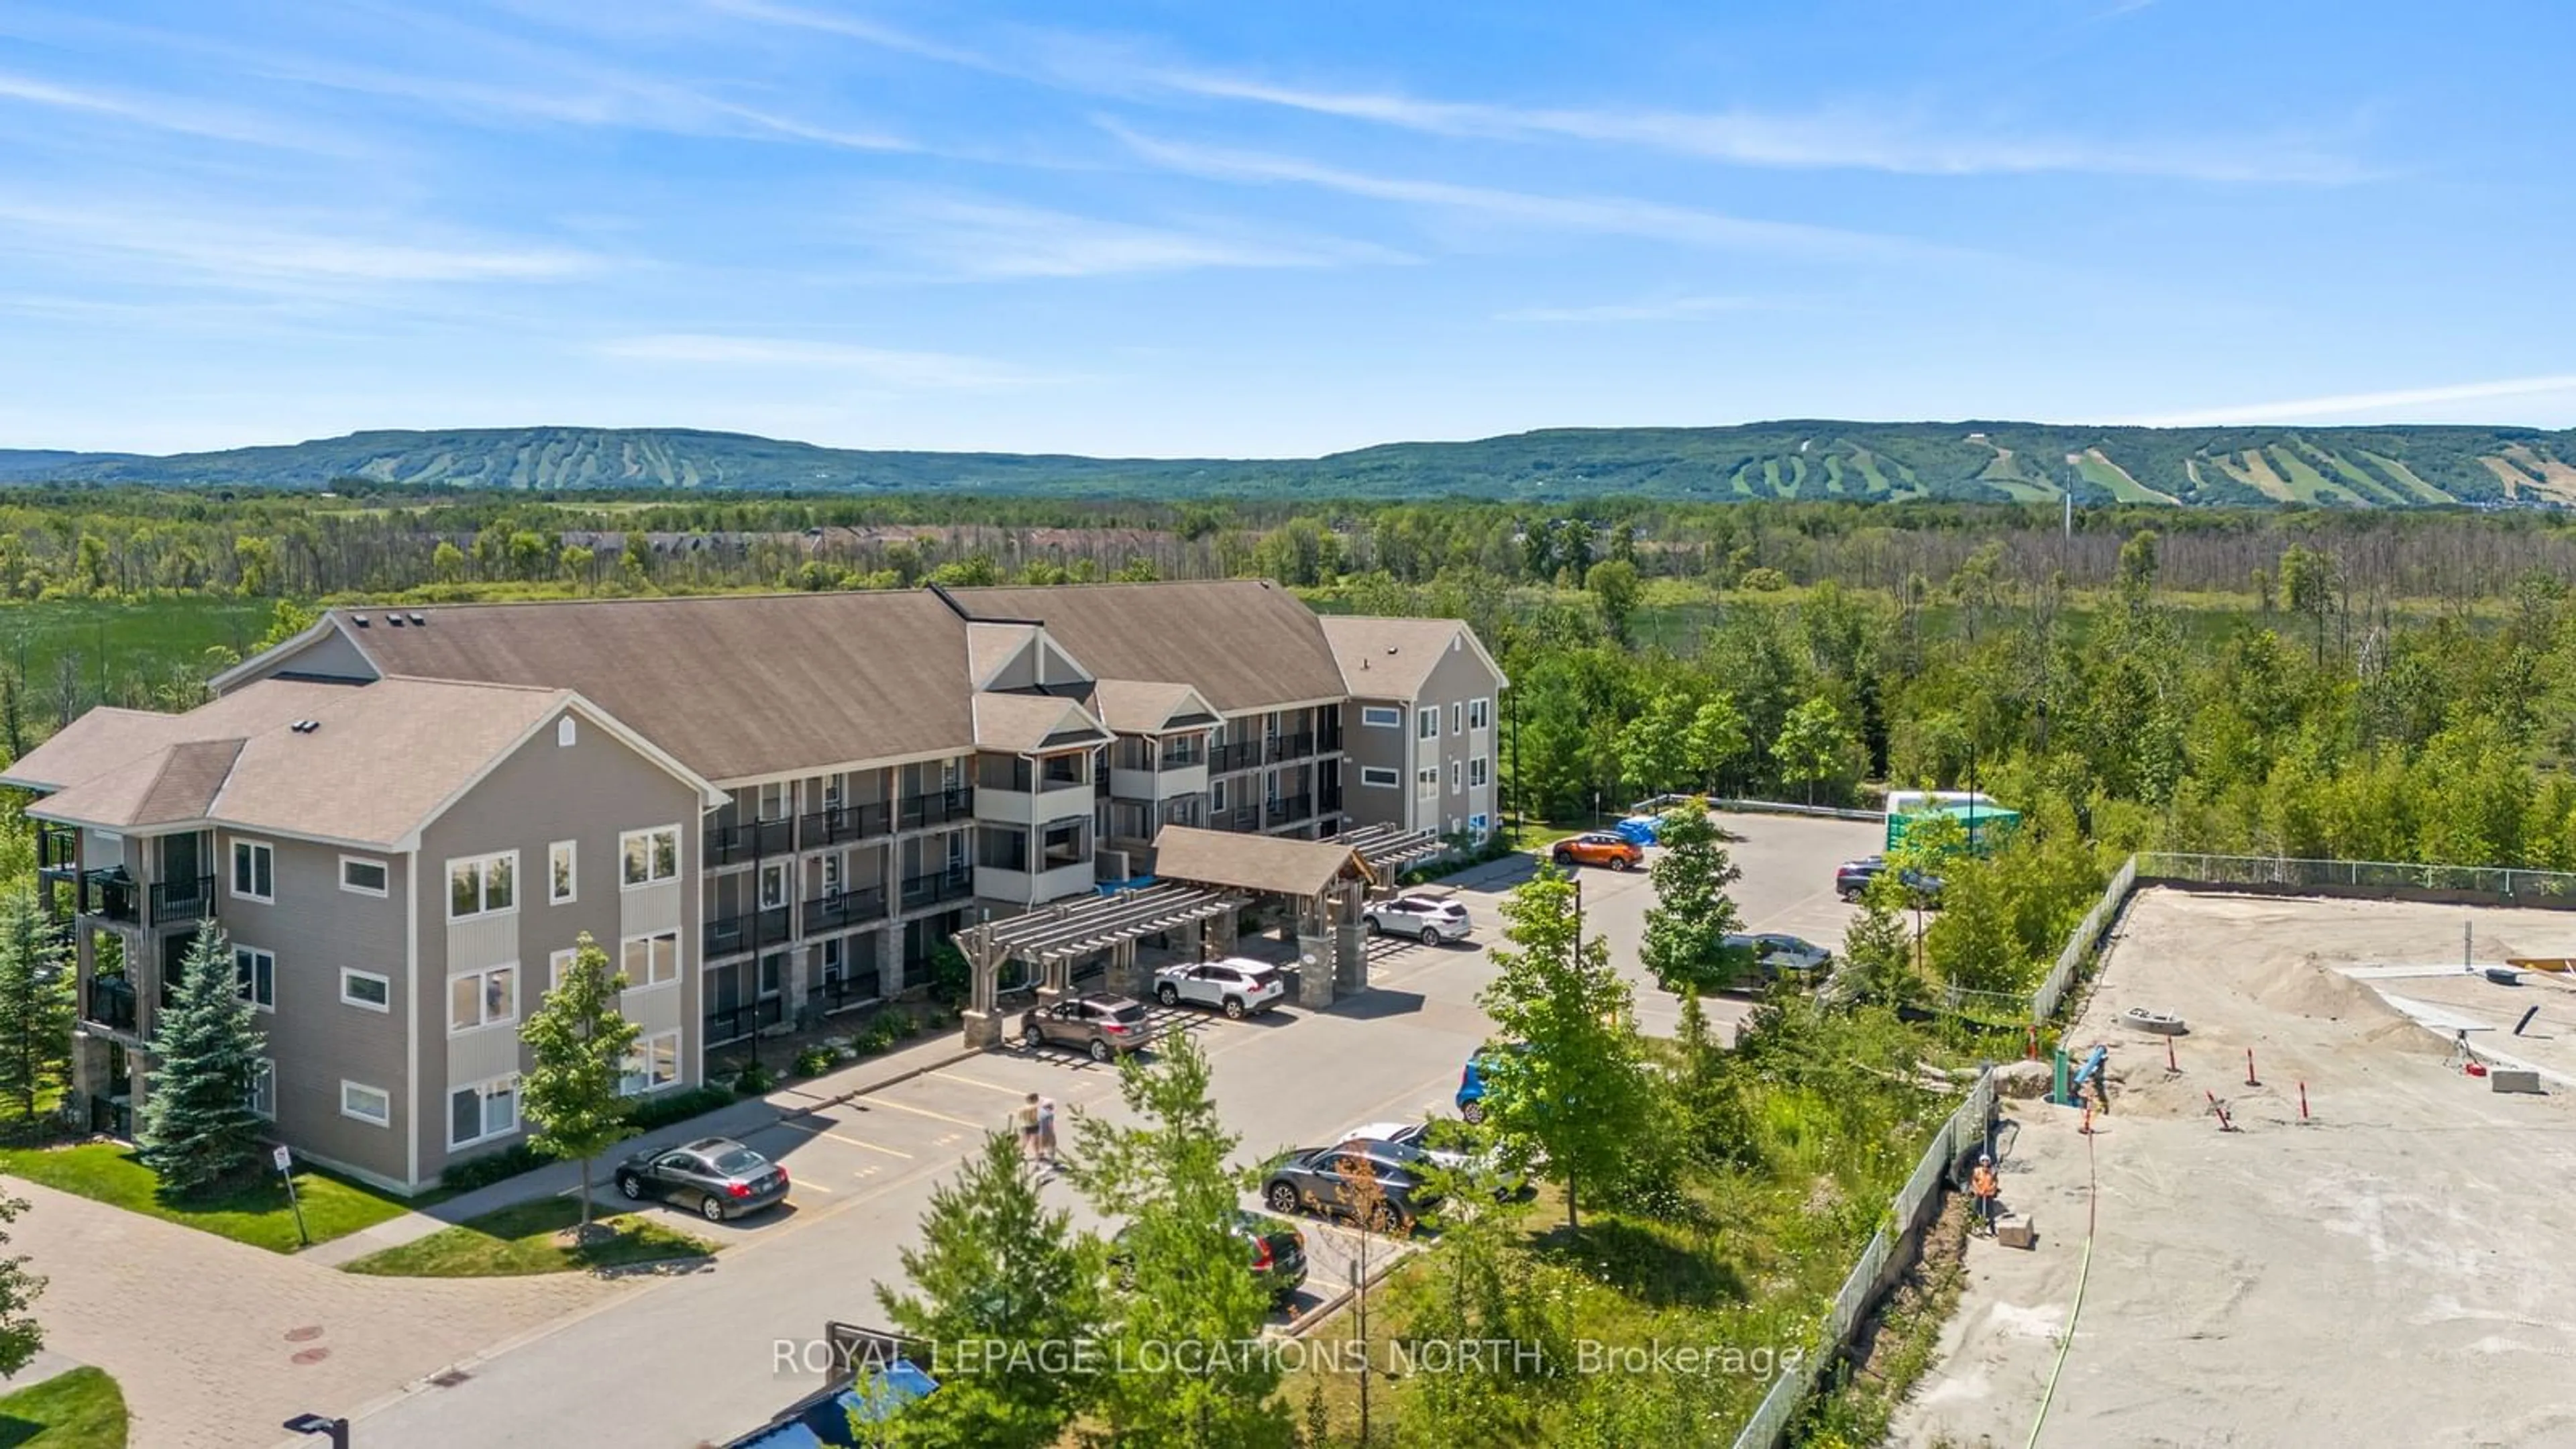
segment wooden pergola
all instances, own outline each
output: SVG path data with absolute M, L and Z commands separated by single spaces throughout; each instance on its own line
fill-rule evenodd
M 1115 992 L 1141 996 L 1144 988 L 1137 969 L 1136 945 L 1145 938 L 1177 930 L 1195 937 L 1210 922 L 1218 923 L 1220 938 L 1230 947 L 1237 913 L 1248 899 L 1226 889 L 1163 884 L 1118 894 L 1057 903 L 1023 914 L 970 927 L 954 936 L 971 969 L 970 1000 L 963 1019 L 966 1045 L 981 1047 L 997 1046 L 1003 1035 L 998 1004 L 1000 969 L 1012 959 L 1023 961 L 1038 969 L 1040 1001 L 1052 1001 L 1070 992 L 1073 963 L 1106 949 L 1110 954 L 1108 987 Z
M 1392 889 L 1394 881 L 1406 867 L 1445 853 L 1450 847 L 1436 832 L 1425 830 L 1408 831 L 1393 825 L 1377 824 L 1346 832 L 1331 839 L 1357 852 L 1380 889 Z

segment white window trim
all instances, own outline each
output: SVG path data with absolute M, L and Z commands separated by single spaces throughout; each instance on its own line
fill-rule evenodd
M 392 1095 L 384 1089 L 342 1078 L 340 1085 L 339 1111 L 342 1116 L 373 1126 L 390 1128 Z M 384 1104 L 382 1116 L 373 1116 L 350 1109 L 350 1095 L 352 1090 L 371 1095 Z
M 341 1004 L 382 1014 L 389 1014 L 392 998 L 390 977 L 386 974 L 342 966 L 339 972 L 339 995 Z M 353 997 L 348 990 L 352 978 L 372 980 L 385 988 L 385 1001 L 380 1004 Z
M 260 1057 L 255 1059 L 259 1068 L 252 1091 L 250 1110 L 254 1116 L 273 1123 L 276 1119 L 276 1095 L 277 1083 L 274 1057 Z M 260 1083 L 267 1086 L 268 1105 L 266 1110 L 262 1110 L 258 1104 Z
M 1363 706 L 1361 710 L 1361 722 L 1363 727 L 1401 729 L 1403 725 L 1403 710 L 1392 706 Z
M 381 859 L 343 854 L 339 857 L 340 887 L 343 891 L 380 899 L 389 897 L 390 871 L 388 862 Z M 385 875 L 387 885 L 373 888 L 352 884 L 348 877 L 349 867 L 352 863 L 372 866 Z
M 634 1044 L 633 1059 L 642 1065 L 635 1071 L 621 1070 L 619 1092 L 622 1097 L 643 1097 L 680 1086 L 684 1080 L 681 1065 L 681 1032 L 673 1030 L 639 1036 Z M 669 1081 L 656 1085 L 650 1081 L 650 1066 L 653 1044 L 665 1040 L 670 1042 L 672 1073 Z M 627 1078 L 639 1075 L 645 1078 L 643 1084 L 630 1090 Z
M 557 725 L 557 747 L 572 747 L 577 743 L 578 733 L 574 717 L 568 713 L 558 718 Z
M 679 823 L 624 832 L 620 834 L 617 867 L 622 891 L 642 890 L 679 879 L 682 867 L 681 853 L 684 847 L 684 839 Z M 652 857 L 649 847 L 649 838 L 667 832 L 673 839 L 671 875 L 657 877 L 652 874 Z M 648 840 L 646 880 L 632 883 L 626 879 L 626 861 L 629 842 L 643 837 Z
M 1436 739 L 1439 734 L 1439 711 L 1437 705 L 1418 708 L 1416 712 L 1416 738 L 1425 740 Z
M 684 973 L 684 964 L 680 957 L 679 934 L 675 929 L 643 933 L 621 938 L 614 968 L 622 974 L 625 969 L 626 948 L 634 942 L 646 942 L 667 937 L 672 941 L 672 973 L 669 978 L 659 981 L 628 979 L 627 991 L 651 990 L 676 984 Z M 649 971 L 651 954 L 649 944 L 646 949 L 647 966 Z
M 548 993 L 560 988 L 563 973 L 578 957 L 578 948 L 565 948 L 550 952 L 547 988 Z
M 1227 794 L 1227 780 L 1221 776 L 1210 779 L 1210 802 L 1209 807 L 1212 812 L 1223 812 L 1228 809 Z
M 259 1001 L 256 992 L 258 973 L 254 965 L 248 990 L 242 993 L 242 997 L 253 1005 L 256 1013 L 274 1014 L 276 1008 L 277 968 L 275 951 L 235 942 L 230 947 L 235 954 L 234 967 L 238 981 L 241 964 L 240 957 L 245 954 L 254 957 L 265 957 L 268 963 L 269 989 L 270 1000 L 264 1003 Z
M 512 850 L 473 856 L 449 858 L 442 879 L 442 888 L 447 894 L 448 921 L 456 923 L 515 913 L 524 892 L 519 889 L 523 878 L 519 868 L 518 851 Z M 469 913 L 457 914 L 453 897 L 453 883 L 457 867 L 468 865 L 486 867 L 478 891 L 478 903 L 489 898 L 489 865 L 505 859 L 509 861 L 509 872 L 513 883 L 510 904 L 502 907 L 482 907 Z
M 276 861 L 274 843 L 264 840 L 236 837 L 230 841 L 225 860 L 227 892 L 232 898 L 263 903 L 275 903 Z M 235 854 L 245 847 L 269 853 L 271 894 L 263 895 L 239 889 Z M 254 864 L 251 877 L 256 880 L 257 872 Z
M 1456 735 L 1464 732 L 1465 705 L 1463 701 L 1453 701 L 1450 707 L 1450 734 Z
M 1396 789 L 1401 787 L 1401 771 L 1393 767 L 1362 766 L 1360 770 L 1360 783 L 1362 787 Z
M 1470 758 L 1469 787 L 1479 789 L 1486 787 L 1491 782 L 1491 772 L 1488 757 L 1480 755 Z
M 452 973 L 447 978 L 447 999 L 443 1004 L 449 1036 L 456 1037 L 513 1025 L 523 1018 L 521 997 L 525 984 L 519 975 L 518 962 L 508 962 L 472 970 Z M 453 987 L 458 980 L 481 979 L 503 970 L 511 971 L 513 977 L 512 1010 L 508 1016 L 482 1018 L 472 1025 L 460 1026 L 453 1021 Z M 486 993 L 478 988 L 477 1002 L 484 1000 Z
M 1492 710 L 1493 700 L 1489 697 L 1482 697 L 1469 702 L 1469 730 L 1483 730 L 1490 729 L 1492 724 Z
M 453 1100 L 456 1095 L 470 1091 L 477 1093 L 479 1098 L 484 1088 L 505 1082 L 511 1084 L 512 1113 L 509 1126 L 499 1129 L 486 1128 L 478 1136 L 462 1139 L 449 1138 L 448 1147 L 451 1151 L 476 1146 L 518 1133 L 525 1123 L 520 1109 L 518 1082 L 521 1074 L 514 1072 L 473 1082 L 451 1084 L 442 1099 L 445 1130 L 453 1132 Z
M 1449 761 L 1449 787 L 1452 794 L 1462 793 L 1464 789 L 1464 778 L 1463 761 L 1454 758 Z
M 1420 767 L 1416 773 L 1417 799 L 1436 799 L 1439 794 L 1439 771 L 1437 765 Z
M 578 895 L 578 842 L 573 840 L 551 842 L 548 847 L 547 867 L 548 871 L 549 903 L 557 905 L 575 903 Z M 563 852 L 570 867 L 569 889 L 559 895 L 555 893 L 554 861 L 557 850 Z

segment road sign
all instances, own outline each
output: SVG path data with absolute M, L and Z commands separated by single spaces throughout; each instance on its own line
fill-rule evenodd
M 291 1156 L 290 1149 L 282 1145 L 274 1148 L 273 1154 L 274 1166 L 281 1172 L 287 1172 L 291 1170 Z

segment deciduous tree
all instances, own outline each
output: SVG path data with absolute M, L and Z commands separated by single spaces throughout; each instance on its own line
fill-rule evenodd
M 1665 812 L 1661 822 L 1658 851 L 1649 871 L 1656 902 L 1646 910 L 1640 959 L 1663 988 L 1689 997 L 1728 985 L 1731 968 L 1739 964 L 1725 945 L 1725 937 L 1741 929 L 1740 915 L 1726 888 L 1741 877 L 1741 870 L 1733 864 L 1713 819 L 1695 804 Z
M 588 932 L 578 937 L 573 958 L 521 1028 L 521 1039 L 530 1047 L 531 1065 L 521 1084 L 521 1104 L 534 1129 L 526 1140 L 541 1155 L 580 1163 L 580 1234 L 587 1236 L 593 1223 L 592 1176 L 594 1158 L 634 1134 L 632 1103 L 620 1090 L 641 1027 L 619 1014 L 619 995 L 629 984 Z

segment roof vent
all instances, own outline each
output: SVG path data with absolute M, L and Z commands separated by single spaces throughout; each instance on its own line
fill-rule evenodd
M 290 726 L 291 731 L 301 734 L 309 734 L 318 730 L 320 726 L 320 721 L 312 719 L 303 719 L 293 722 Z
M 389 626 L 397 628 L 403 627 L 404 621 L 400 614 L 387 614 L 386 618 Z
M 351 616 L 354 626 L 360 628 L 366 628 L 370 626 L 369 616 L 365 614 L 355 614 Z
M 1398 654 L 1399 650 L 1398 646 L 1393 645 L 1389 645 L 1385 651 L 1390 657 Z
M 425 626 L 427 621 L 423 614 L 415 612 L 409 615 L 409 622 L 415 626 Z

